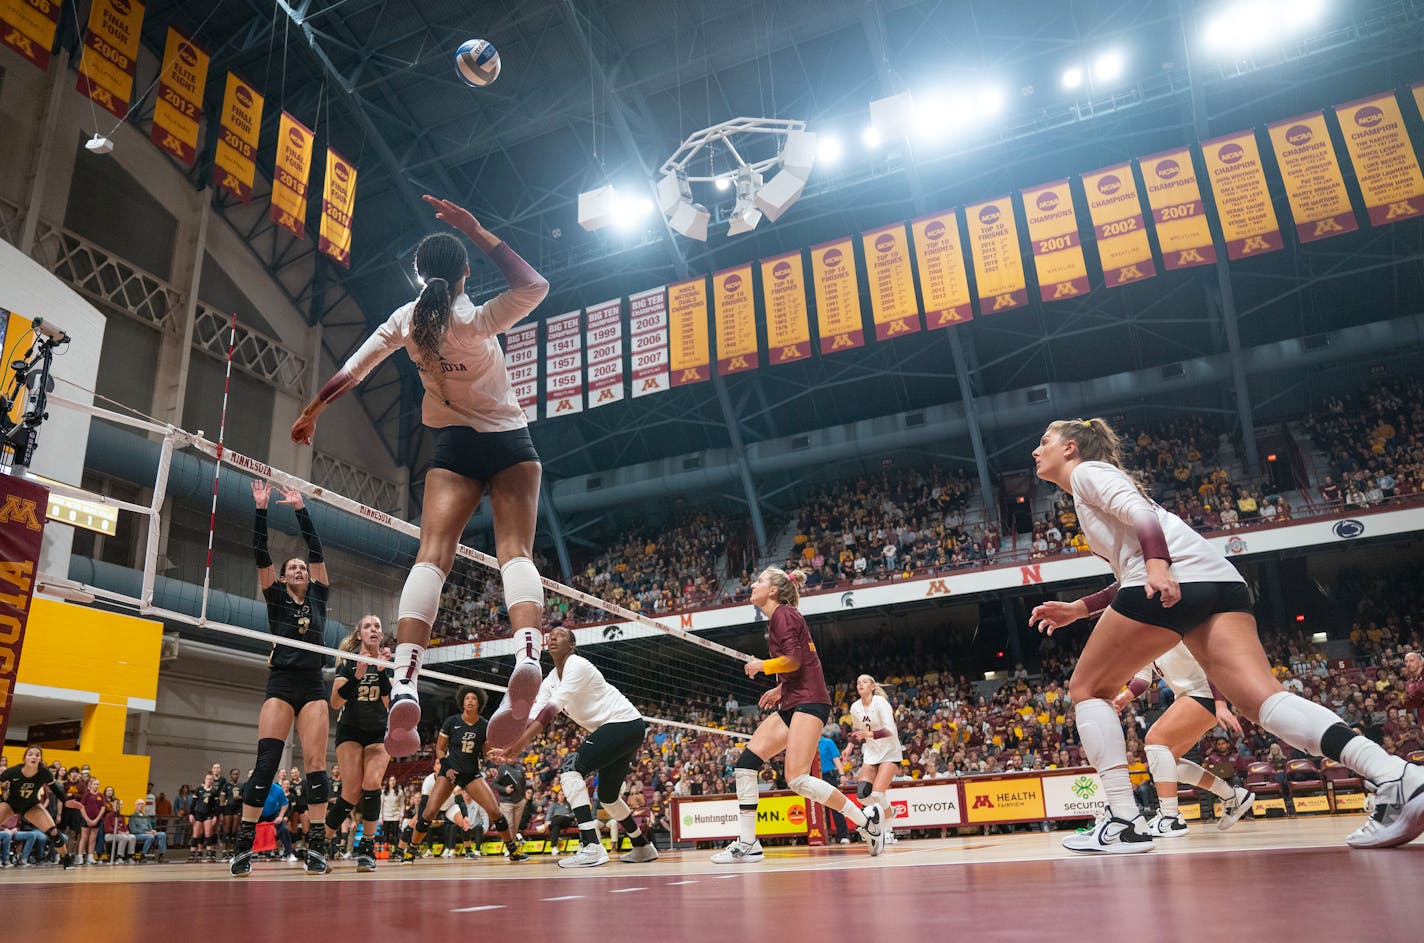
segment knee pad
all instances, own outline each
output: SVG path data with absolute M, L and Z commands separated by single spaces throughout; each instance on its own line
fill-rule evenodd
M 414 832 L 423 835 L 430 830 L 430 822 L 423 813 L 418 815 L 416 824 L 414 827 Z
M 344 797 L 339 796 L 333 802 L 329 803 L 325 819 L 326 826 L 331 829 L 339 829 L 353 807 Z
M 759 771 L 764 764 L 764 760 L 748 748 L 744 748 L 742 752 L 735 763 L 734 768 L 743 769 L 749 769 L 755 771 Z
M 284 741 L 276 738 L 263 738 L 259 740 L 257 755 L 252 774 L 247 783 L 247 788 L 243 796 L 244 804 L 260 807 L 264 805 L 273 780 L 280 765 L 284 745 Z
M 308 802 L 312 805 L 317 805 L 327 803 L 330 797 L 330 781 L 325 770 L 307 773 L 305 778 Z
M 46 833 L 46 837 L 57 849 L 61 850 L 65 848 L 67 843 L 67 837 L 60 831 L 57 826 L 52 826 Z
M 518 604 L 532 602 L 544 608 L 545 602 L 544 592 L 538 569 L 528 557 L 516 557 L 503 564 L 500 568 L 505 606 L 509 609 Z
M 1148 770 L 1153 782 L 1160 784 L 1177 783 L 1177 761 L 1168 747 L 1160 744 L 1147 744 L 1144 749 Z
M 797 794 L 822 804 L 826 802 L 835 790 L 830 784 L 823 780 L 806 773 L 798 776 L 788 782 L 788 787 Z
M 863 802 L 873 793 L 873 784 L 868 781 L 860 781 L 857 785 L 857 798 Z
M 501 815 L 491 823 L 491 830 L 499 832 L 503 832 L 508 830 L 510 826 L 506 817 Z
M 361 795 L 360 808 L 361 818 L 366 822 L 377 822 L 380 818 L 380 790 L 363 790 Z
M 563 774 L 577 773 L 581 780 L 585 779 L 592 771 L 581 767 L 581 761 L 578 751 L 573 751 L 566 755 L 560 766 L 561 782 Z
M 563 789 L 567 803 L 573 809 L 590 806 L 590 802 L 585 779 L 578 771 L 565 771 L 560 774 L 559 781 Z
M 626 819 L 631 815 L 631 809 L 621 798 L 608 802 L 604 802 L 603 806 L 608 812 L 612 821 L 621 822 Z
M 438 615 L 441 594 L 447 575 L 438 567 L 430 563 L 420 562 L 413 565 L 407 577 L 399 600 L 398 619 L 412 618 L 433 627 Z

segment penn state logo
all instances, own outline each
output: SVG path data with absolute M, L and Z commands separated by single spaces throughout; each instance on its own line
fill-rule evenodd
M 1360 537 L 1365 531 L 1365 525 L 1360 521 L 1353 519 L 1345 519 L 1335 523 L 1332 530 L 1335 536 L 1341 539 L 1348 540 Z

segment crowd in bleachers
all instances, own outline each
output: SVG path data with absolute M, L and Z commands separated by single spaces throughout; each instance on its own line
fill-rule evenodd
M 673 525 L 654 530 L 639 528 L 626 533 L 596 557 L 575 568 L 574 587 L 637 612 L 659 615 L 669 612 L 712 605 L 723 600 L 722 589 L 723 575 L 717 570 L 733 525 L 730 518 L 706 509 L 685 515 Z
M 1417 495 L 1424 476 L 1424 382 L 1411 376 L 1375 384 L 1346 396 L 1328 396 L 1304 422 L 1316 446 L 1325 453 L 1329 471 L 1318 484 L 1321 501 L 1327 506 L 1357 509 L 1380 505 L 1396 498 Z

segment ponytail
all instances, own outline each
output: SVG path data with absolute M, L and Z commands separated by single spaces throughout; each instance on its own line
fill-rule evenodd
M 1075 442 L 1082 459 L 1088 461 L 1102 461 L 1122 469 L 1121 445 L 1119 437 L 1103 418 L 1060 420 L 1050 424 L 1049 429 L 1058 434 L 1061 439 Z
M 445 405 L 450 405 L 446 390 L 440 354 L 441 344 L 449 327 L 451 309 L 454 299 L 453 286 L 464 278 L 468 270 L 468 255 L 461 240 L 447 233 L 437 233 L 424 238 L 415 251 L 415 270 L 423 285 L 412 312 L 411 336 L 419 354 L 419 365 L 428 376 Z
M 806 584 L 807 574 L 798 569 L 788 572 L 774 567 L 766 569 L 772 589 L 772 596 L 779 604 L 794 606 L 799 602 L 800 593 Z

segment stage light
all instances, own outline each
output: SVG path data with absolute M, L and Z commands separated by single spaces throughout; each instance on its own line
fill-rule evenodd
M 1108 50 L 1097 57 L 1092 68 L 1092 77 L 1094 81 L 1099 83 L 1115 81 L 1121 77 L 1124 71 L 1125 59 L 1121 51 L 1117 50 Z
M 992 117 L 1001 113 L 1004 107 L 1004 96 L 1000 89 L 993 87 L 987 87 L 980 90 L 976 98 L 977 112 L 984 117 Z
M 843 145 L 839 137 L 834 135 L 824 135 L 820 140 L 817 150 L 817 159 L 824 163 L 832 165 L 838 162 L 843 154 Z
M 731 181 L 727 176 L 717 177 L 714 186 L 719 191 L 727 191 L 731 186 Z
M 1249 0 L 1221 9 L 1207 21 L 1202 36 L 1206 49 L 1225 54 L 1242 54 L 1256 48 L 1293 39 L 1298 33 L 1317 25 L 1323 19 L 1327 6 L 1324 0 L 1297 0 L 1291 3 L 1284 0 Z
M 864 130 L 862 134 L 862 143 L 869 149 L 874 150 L 879 148 L 883 142 L 883 138 L 881 132 L 873 125 L 868 125 Z
M 1063 88 L 1069 90 L 1074 90 L 1078 88 L 1082 85 L 1084 78 L 1083 72 L 1081 68 L 1075 66 L 1067 69 L 1063 72 L 1061 83 Z

